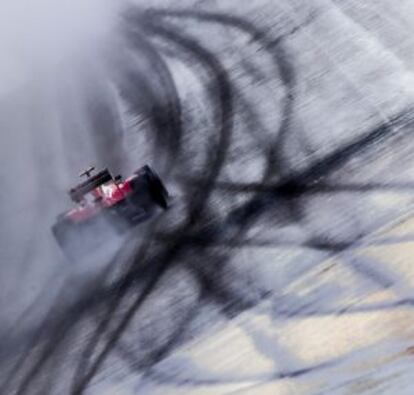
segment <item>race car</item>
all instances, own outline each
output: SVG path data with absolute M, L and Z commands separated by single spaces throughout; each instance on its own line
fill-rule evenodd
M 105 169 L 93 175 L 95 167 L 90 167 L 80 174 L 80 177 L 87 177 L 85 181 L 69 190 L 70 199 L 75 203 L 75 207 L 59 215 L 52 227 L 52 232 L 57 242 L 67 257 L 74 259 L 81 257 L 105 242 L 107 236 L 114 233 L 119 234 L 151 216 L 154 207 L 158 206 L 165 210 L 168 206 L 169 193 L 160 178 L 149 166 L 145 165 L 124 181 L 120 175 L 113 177 L 109 170 Z

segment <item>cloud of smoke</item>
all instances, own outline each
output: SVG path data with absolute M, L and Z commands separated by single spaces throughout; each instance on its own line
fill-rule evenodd
M 6 0 L 1 2 L 0 9 L 0 76 L 1 82 L 0 95 L 4 95 L 18 85 L 29 79 L 34 79 L 39 71 L 58 68 L 101 48 L 113 33 L 117 22 L 117 12 L 122 2 L 110 0 L 39 0 L 35 1 L 27 0 Z
M 0 283 L 0 300 L 14 302 L 0 305 L 0 321 L 5 325 L 16 317 L 35 300 L 39 291 L 49 285 L 51 275 L 61 263 L 62 258 L 54 247 L 50 231 L 51 222 L 62 207 L 70 204 L 61 192 L 68 187 L 68 181 L 79 169 L 69 170 L 73 162 L 68 157 L 80 158 L 78 166 L 83 166 L 93 159 L 93 139 L 90 132 L 93 127 L 89 122 L 85 96 L 92 92 L 101 75 L 87 86 L 83 85 L 93 69 L 101 65 L 104 55 L 117 35 L 118 16 L 124 1 L 111 0 L 3 0 L 0 5 L 0 175 L 2 187 L 8 194 L 0 193 Z M 5 329 L 0 325 L 0 332 Z

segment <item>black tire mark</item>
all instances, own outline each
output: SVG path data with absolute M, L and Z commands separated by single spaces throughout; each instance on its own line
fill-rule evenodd
M 406 117 L 411 113 L 409 111 L 395 116 L 389 124 L 381 125 L 361 137 L 357 137 L 344 146 L 340 147 L 324 157 L 315 161 L 305 169 L 301 171 L 296 171 L 273 184 L 270 192 L 264 184 L 255 184 L 254 189 L 262 190 L 267 196 L 267 200 L 255 207 L 251 207 L 249 211 L 251 216 L 257 216 L 273 205 L 277 204 L 277 198 L 290 198 L 301 195 L 308 191 L 326 190 L 330 191 L 329 187 L 325 187 L 326 183 L 326 179 L 343 166 L 356 155 L 366 152 L 377 144 L 384 143 L 398 134 L 401 134 L 414 123 L 414 120 Z M 376 184 L 365 187 L 368 189 L 375 188 Z M 364 190 L 364 187 L 355 186 L 355 188 Z M 398 130 L 393 126 L 398 125 Z M 240 189 L 244 189 L 243 185 Z
M 161 347 L 152 351 L 145 361 L 139 358 L 130 350 L 121 343 L 118 346 L 118 352 L 120 356 L 126 360 L 130 368 L 131 372 L 135 372 L 139 370 L 148 369 L 144 374 L 144 376 L 151 375 L 150 368 L 168 355 L 174 347 L 175 347 L 182 341 L 188 326 L 198 311 L 201 299 L 200 295 L 194 305 L 186 314 L 181 323 L 171 335 L 168 341 Z
M 78 373 L 84 372 L 83 378 L 74 383 L 71 393 L 76 394 L 80 394 L 94 375 L 109 353 L 117 343 L 120 337 L 128 325 L 137 310 L 152 291 L 173 260 L 177 255 L 182 246 L 183 236 L 187 230 L 195 225 L 199 216 L 203 211 L 208 199 L 209 195 L 213 189 L 215 180 L 218 176 L 226 156 L 227 150 L 231 140 L 232 120 L 232 103 L 231 86 L 226 77 L 226 73 L 220 64 L 212 54 L 200 46 L 194 41 L 165 28 L 156 27 L 147 23 L 146 28 L 150 27 L 154 33 L 156 32 L 169 39 L 174 36 L 177 42 L 187 50 L 191 51 L 195 50 L 202 59 L 204 64 L 207 65 L 213 78 L 217 79 L 217 93 L 219 97 L 218 104 L 221 115 L 219 123 L 219 150 L 215 145 L 211 148 L 218 151 L 217 153 L 212 152 L 213 164 L 207 172 L 208 176 L 203 186 L 203 194 L 197 197 L 189 212 L 187 220 L 182 232 L 178 232 L 178 238 L 160 259 L 157 270 L 153 270 L 155 274 L 150 280 L 143 291 L 135 301 L 133 305 L 127 312 L 120 323 L 112 333 L 106 345 L 87 371 L 85 372 L 83 364 L 82 369 L 78 369 Z
M 76 325 L 91 306 L 95 306 L 100 304 L 99 297 L 105 295 L 95 291 L 99 288 L 92 287 L 89 292 L 89 296 L 87 296 L 79 302 L 74 303 L 69 309 L 62 314 L 60 314 L 61 305 L 57 302 L 51 309 L 47 316 L 44 320 L 44 324 L 36 331 L 27 347 L 29 352 L 34 349 L 37 344 L 41 344 L 45 346 L 39 350 L 39 355 L 32 364 L 17 390 L 16 395 L 22 395 L 26 393 L 31 383 L 41 371 L 51 358 L 59 347 L 67 338 Z M 25 353 L 22 353 L 10 375 L 6 379 L 3 386 L 7 388 L 11 383 L 17 373 L 22 370 L 26 362 L 30 364 L 30 360 L 25 358 Z M 118 260 L 122 254 L 121 250 L 113 259 L 106 270 L 100 274 L 95 283 L 99 287 L 101 283 L 107 279 L 113 269 L 115 264 L 119 264 Z M 71 286 L 67 284 L 61 289 L 61 294 L 64 294 L 64 290 L 66 285 Z M 106 298 L 110 298 L 112 294 L 105 294 Z M 59 301 L 60 297 L 55 298 Z
M 281 184 L 284 188 L 282 188 L 281 192 L 292 191 L 296 191 L 295 190 L 299 184 L 300 186 L 300 182 L 296 183 L 295 181 L 298 179 L 302 180 L 301 178 L 301 174 L 297 173 L 299 174 L 294 175 L 299 177 L 293 177 L 293 183 L 288 183 L 292 180 L 289 179 L 285 180 L 288 184 Z M 315 180 L 314 175 L 315 174 L 326 174 L 323 172 L 316 166 L 315 171 L 313 175 L 309 172 L 305 172 L 305 176 L 307 173 L 307 177 L 305 177 L 305 180 L 308 180 L 308 183 L 305 183 L 305 185 L 310 185 L 309 183 L 313 182 Z M 350 153 L 346 154 L 347 153 L 339 155 L 339 160 L 343 155 L 346 156 L 351 157 Z M 214 183 L 214 188 L 216 188 L 218 184 Z M 280 184 L 274 188 L 280 188 Z M 331 163 L 328 159 L 328 164 L 332 164 Z M 338 168 L 339 167 L 333 166 L 334 168 Z M 356 152 L 359 150 L 355 150 Z M 341 162 L 341 160 L 338 161 Z
M 267 194 L 277 192 L 287 198 L 291 198 L 300 197 L 304 195 L 321 194 L 339 194 L 348 192 L 363 193 L 375 193 L 379 191 L 392 191 L 410 194 L 414 193 L 414 183 L 349 183 L 339 183 L 322 181 L 315 184 L 301 184 L 300 182 L 292 184 L 285 188 L 280 188 L 280 184 L 273 182 L 251 182 L 247 183 L 228 181 L 218 181 L 216 184 L 216 189 L 235 194 L 243 194 L 257 192 Z M 187 176 L 179 176 L 178 179 L 181 183 L 188 183 L 192 185 L 196 185 L 200 184 L 200 179 L 195 177 Z
M 153 75 L 142 77 L 150 81 L 149 84 L 159 87 L 151 90 L 154 91 L 151 102 L 154 104 L 155 102 L 166 103 L 155 107 L 151 113 L 153 120 L 157 126 L 156 141 L 154 145 L 154 157 L 158 157 L 160 149 L 167 154 L 166 171 L 171 171 L 174 163 L 179 157 L 183 132 L 183 127 L 181 117 L 182 110 L 181 103 L 173 77 L 167 63 L 154 46 L 142 33 L 135 25 L 126 27 L 126 32 L 129 42 L 131 42 L 138 53 L 142 53 L 149 62 L 154 73 Z M 159 99 L 155 100 L 156 95 Z M 157 96 L 157 91 L 160 92 Z
M 149 277 L 149 282 L 144 288 L 140 296 L 146 297 L 152 290 L 152 287 L 157 284 L 157 274 L 162 275 L 167 268 L 160 267 L 159 272 L 150 266 L 151 262 L 144 264 L 148 259 L 148 251 L 151 244 L 150 238 L 153 230 L 156 229 L 158 222 L 155 222 L 149 231 L 147 231 L 147 241 L 142 242 L 141 247 L 137 253 L 133 258 L 126 273 L 113 285 L 107 294 L 110 299 L 105 313 L 95 329 L 93 334 L 81 353 L 77 367 L 74 376 L 72 390 L 73 393 L 77 393 L 79 384 L 78 378 L 86 375 L 87 370 L 91 357 L 97 348 L 101 339 L 111 330 L 110 326 L 113 315 L 124 299 L 135 282 L 135 276 L 133 275 L 138 265 L 145 278 Z M 140 267 L 141 263 L 144 267 Z
M 121 141 L 122 141 L 122 131 L 121 126 L 113 110 L 108 110 L 112 102 L 105 97 L 108 93 L 106 91 L 93 94 L 91 92 L 87 92 L 84 105 L 88 118 L 88 128 L 90 128 L 94 143 L 94 148 L 101 166 L 110 168 L 115 172 L 120 171 L 123 153 Z M 105 147 L 111 146 L 111 150 L 109 153 Z
M 269 151 L 269 164 L 272 168 L 268 170 L 268 174 L 278 173 L 283 177 L 289 174 L 288 167 L 288 159 L 285 157 L 284 148 L 286 140 L 291 129 L 291 119 L 293 115 L 294 97 L 293 92 L 295 84 L 295 75 L 293 65 L 286 50 L 282 44 L 285 38 L 297 32 L 303 25 L 295 27 L 288 32 L 275 39 L 269 38 L 267 33 L 259 29 L 249 22 L 243 19 L 230 15 L 184 10 L 178 11 L 174 11 L 158 9 L 152 9 L 146 12 L 152 16 L 154 15 L 160 19 L 167 17 L 188 18 L 203 22 L 212 22 L 230 26 L 238 29 L 248 34 L 252 37 L 252 41 L 259 43 L 266 51 L 271 56 L 280 76 L 280 78 L 287 91 L 282 110 L 283 117 L 281 123 L 278 127 L 277 139 Z M 302 218 L 302 212 L 298 203 L 295 199 L 291 199 L 284 202 L 286 208 L 290 213 L 293 222 L 298 221 Z M 247 213 L 251 207 L 262 207 L 265 205 L 260 202 L 261 198 L 258 195 L 255 200 L 248 205 L 240 209 L 239 213 L 243 212 Z M 263 201 L 267 201 L 266 196 Z
M 282 124 L 278 128 L 278 140 L 275 145 L 275 153 L 274 166 L 275 170 L 282 171 L 285 167 L 286 162 L 282 149 L 284 142 L 289 131 L 291 115 L 293 110 L 294 97 L 292 92 L 295 81 L 292 64 L 288 60 L 288 56 L 285 49 L 281 44 L 285 37 L 293 34 L 303 26 L 295 27 L 290 31 L 275 39 L 271 39 L 265 31 L 259 29 L 251 23 L 243 19 L 233 16 L 225 14 L 202 12 L 186 10 L 175 11 L 171 10 L 151 9 L 146 12 L 146 14 L 158 18 L 161 24 L 163 18 L 170 17 L 194 19 L 201 22 L 211 22 L 230 26 L 238 29 L 246 33 L 251 36 L 251 40 L 261 45 L 268 54 L 272 56 L 273 62 L 277 68 L 283 85 L 287 88 L 286 97 L 282 113 L 285 114 L 282 120 Z
M 211 285 L 215 282 L 210 280 L 211 275 L 207 275 L 202 273 L 203 272 L 198 271 L 199 278 L 201 283 L 207 288 L 212 291 L 215 287 Z M 228 302 L 229 298 L 228 292 L 223 292 L 217 289 L 215 290 L 216 296 L 219 296 L 219 299 L 223 302 L 227 300 Z M 245 206 L 247 211 L 253 206 L 259 204 L 258 197 L 252 200 L 249 204 Z M 285 61 L 282 66 L 284 67 L 286 79 L 291 79 L 291 72 L 289 75 L 286 70 L 292 70 L 287 67 L 287 62 Z M 268 166 L 268 170 L 267 168 L 266 174 L 264 178 L 265 180 L 272 172 L 272 166 Z M 284 122 L 289 121 L 289 117 L 287 114 L 284 118 Z M 217 261 L 221 263 L 226 259 L 222 257 Z M 243 232 L 241 229 L 239 233 L 236 237 L 240 237 Z M 218 259 L 212 259 L 209 261 L 216 261 Z M 210 236 L 214 232 L 209 232 Z M 223 232 L 217 232 L 217 234 L 221 234 Z M 247 227 L 247 223 L 244 227 L 246 229 Z M 282 128 L 287 129 L 283 126 L 282 124 Z M 195 47 L 191 46 L 193 47 L 189 49 L 193 49 Z M 272 163 L 270 160 L 267 162 Z M 215 266 L 211 264 L 210 266 Z
M 165 121 L 160 116 L 164 111 L 164 106 L 155 92 L 156 88 L 151 80 L 145 77 L 143 70 L 136 69 L 138 70 L 125 70 L 121 79 L 116 80 L 118 92 L 124 101 L 130 104 L 133 109 L 134 113 L 144 113 L 147 119 L 148 119 L 153 130 L 157 141 L 159 141 L 161 136 L 163 135 Z
M 225 162 L 231 140 L 233 125 L 233 96 L 231 84 L 227 76 L 227 72 L 213 54 L 206 50 L 194 40 L 176 32 L 174 27 L 166 27 L 166 24 L 160 25 L 148 17 L 140 21 L 144 25 L 146 30 L 158 35 L 164 39 L 183 48 L 184 50 L 194 54 L 201 59 L 212 77 L 217 79 L 215 93 L 218 97 L 215 107 L 215 113 L 217 114 L 219 127 L 218 134 L 219 139 L 217 144 L 211 144 L 208 148 L 209 153 L 208 157 L 210 162 L 205 165 L 206 173 L 203 184 L 197 191 L 201 196 L 196 196 L 191 205 L 189 212 L 189 223 L 194 224 L 201 213 L 213 189 L 217 178 Z
M 212 296 L 215 300 L 223 305 L 226 312 L 231 315 L 234 315 L 235 305 L 239 305 L 235 311 L 239 311 L 249 307 L 252 305 L 252 301 L 242 301 L 245 299 L 240 295 L 236 296 L 224 286 L 221 284 L 217 286 L 217 279 L 219 278 L 224 266 L 223 263 L 228 259 L 228 255 L 221 255 L 219 256 L 210 256 L 208 260 L 208 265 L 209 269 L 195 265 L 191 265 L 189 268 L 195 274 L 203 288 L 208 292 L 205 293 Z M 208 229 L 202 229 L 201 232 L 206 232 L 212 240 L 216 240 L 218 236 L 222 234 L 217 227 Z M 186 44 L 186 48 L 200 57 L 200 48 L 194 42 L 188 43 L 188 38 Z M 268 165 L 263 178 L 266 179 L 270 176 L 273 170 L 272 166 Z M 170 30 L 164 33 L 170 40 L 175 38 L 173 31 Z M 240 238 L 244 231 L 240 230 L 239 234 L 233 235 L 234 238 Z M 198 190 L 203 191 L 205 186 L 202 180 Z M 186 244 L 191 248 L 190 240 L 186 237 Z M 182 35 L 179 39 L 182 40 Z

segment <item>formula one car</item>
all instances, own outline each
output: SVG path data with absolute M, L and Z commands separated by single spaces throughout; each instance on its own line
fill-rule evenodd
M 149 166 L 145 165 L 124 181 L 121 176 L 113 177 L 107 168 L 93 175 L 94 167 L 89 168 L 79 175 L 86 176 L 86 180 L 75 187 L 69 190 L 69 196 L 76 206 L 68 211 L 60 214 L 52 228 L 53 235 L 66 256 L 72 259 L 80 258 L 90 250 L 99 247 L 105 239 L 104 234 L 113 233 L 120 233 L 149 217 L 152 210 L 157 206 L 163 209 L 168 209 L 168 192 L 160 178 Z

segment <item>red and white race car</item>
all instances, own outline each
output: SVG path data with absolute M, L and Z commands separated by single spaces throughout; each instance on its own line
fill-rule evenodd
M 84 171 L 80 176 L 86 176 L 87 180 L 68 191 L 72 201 L 76 203 L 75 207 L 59 215 L 52 228 L 52 232 L 57 242 L 68 257 L 76 258 L 85 254 L 89 250 L 97 247 L 105 239 L 101 236 L 109 232 L 121 232 L 149 217 L 153 207 L 158 206 L 164 209 L 168 209 L 168 192 L 160 178 L 149 166 L 145 165 L 124 181 L 121 176 L 113 177 L 107 168 L 93 175 L 94 168 L 92 167 Z

